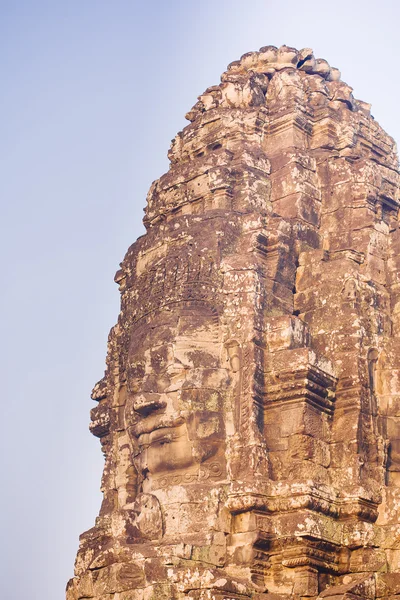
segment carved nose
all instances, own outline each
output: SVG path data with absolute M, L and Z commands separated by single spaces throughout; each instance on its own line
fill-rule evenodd
M 147 415 L 153 411 L 166 407 L 166 402 L 160 394 L 152 393 L 147 393 L 136 396 L 133 406 L 134 410 L 143 415 Z

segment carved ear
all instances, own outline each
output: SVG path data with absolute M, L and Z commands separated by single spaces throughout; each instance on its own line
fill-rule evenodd
M 240 370 L 241 366 L 241 349 L 238 342 L 235 340 L 231 340 L 224 345 L 227 351 L 227 355 L 230 365 L 231 370 L 236 373 Z
M 376 391 L 376 376 L 377 364 L 379 356 L 379 351 L 375 348 L 370 348 L 368 352 L 367 361 L 368 359 L 368 371 L 370 391 L 374 394 Z

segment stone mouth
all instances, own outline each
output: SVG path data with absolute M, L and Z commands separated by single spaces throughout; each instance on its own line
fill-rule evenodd
M 151 443 L 159 437 L 162 437 L 163 433 L 170 435 L 173 437 L 177 437 L 177 429 L 184 424 L 185 420 L 183 416 L 172 419 L 170 415 L 152 415 L 140 421 L 132 427 L 131 432 L 138 440 L 139 445 L 142 445 L 142 439 L 144 435 L 151 439 L 143 443 Z M 161 432 L 159 434 L 155 432 Z

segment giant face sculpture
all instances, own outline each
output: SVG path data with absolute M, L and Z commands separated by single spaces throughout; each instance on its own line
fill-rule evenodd
M 229 376 L 221 342 L 218 338 L 218 325 L 211 311 L 201 309 L 197 311 L 166 311 L 153 317 L 150 323 L 138 327 L 133 331 L 128 356 L 127 379 L 127 399 L 125 411 L 125 424 L 132 446 L 132 452 L 143 492 L 150 492 L 170 484 L 193 484 L 207 474 L 215 477 L 221 475 L 224 469 L 225 426 L 223 405 L 226 390 L 229 383 Z
M 394 142 L 369 115 L 369 105 L 355 99 L 337 71 L 309 50 L 267 46 L 230 64 L 219 85 L 208 88 L 187 116 L 192 123 L 176 136 L 169 153 L 171 168 L 150 189 L 144 222 L 148 231 L 129 250 L 116 277 L 122 294 L 120 318 L 110 334 L 106 376 L 94 390 L 93 432 L 101 438 L 106 460 L 103 479 L 104 502 L 95 526 L 82 536 L 75 577 L 68 588 L 68 600 L 290 600 L 323 598 L 369 600 L 399 597 L 400 497 L 400 413 L 399 274 L 400 270 L 399 175 Z

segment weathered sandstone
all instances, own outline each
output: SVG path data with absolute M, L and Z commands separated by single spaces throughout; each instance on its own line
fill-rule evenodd
M 92 433 L 100 438 L 105 459 L 102 489 L 105 498 L 94 527 L 81 536 L 75 575 L 67 587 L 67 600 L 245 600 L 314 599 L 335 600 L 400 599 L 400 279 L 399 174 L 395 143 L 371 116 L 369 105 L 354 98 L 350 87 L 340 79 L 340 72 L 305 49 L 266 46 L 231 63 L 218 84 L 207 89 L 187 115 L 190 124 L 176 136 L 169 152 L 170 170 L 150 187 L 144 221 L 147 231 L 129 249 L 115 277 L 121 292 L 121 313 L 109 336 L 106 373 L 93 390 Z

